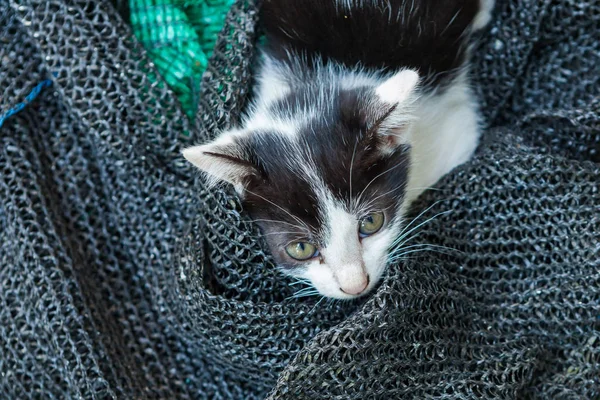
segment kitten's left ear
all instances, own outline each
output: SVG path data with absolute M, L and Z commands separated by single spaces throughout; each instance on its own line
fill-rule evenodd
M 409 69 L 405 69 L 398 72 L 387 79 L 375 89 L 375 93 L 381 108 L 385 110 L 384 114 L 380 117 L 376 124 L 376 129 L 378 134 L 385 136 L 387 147 L 391 150 L 400 145 L 409 143 L 410 129 L 411 122 L 414 120 L 413 109 L 413 105 L 418 96 L 417 90 L 419 81 L 419 76 L 417 72 Z
M 376 88 L 376 93 L 380 100 L 388 104 L 399 104 L 408 101 L 415 91 L 419 82 L 419 76 L 416 71 L 409 69 L 404 69 L 391 76 Z
M 225 134 L 211 143 L 183 149 L 182 154 L 187 160 L 206 174 L 207 182 L 208 186 L 213 186 L 222 180 L 233 185 L 238 193 L 242 194 L 247 178 L 252 175 L 258 174 L 257 170 L 249 160 L 249 156 L 245 154 L 239 143 L 233 137 L 233 135 Z

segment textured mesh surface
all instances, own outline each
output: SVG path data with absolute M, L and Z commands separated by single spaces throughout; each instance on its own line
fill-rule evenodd
M 414 210 L 430 209 L 418 219 L 420 234 L 411 241 L 449 247 L 445 252 L 419 251 L 394 264 L 378 291 L 360 303 L 289 300 L 295 289 L 275 271 L 254 227 L 244 219 L 238 200 L 226 190 L 207 191 L 178 154 L 180 147 L 205 140 L 238 120 L 249 92 L 257 10 L 253 1 L 239 1 L 233 6 L 203 79 L 200 106 L 191 125 L 112 4 L 98 1 L 13 0 L 0 3 L 0 112 L 13 108 L 39 83 L 50 78 L 54 84 L 0 128 L 0 399 L 69 398 L 251 399 L 476 398 L 594 399 L 600 397 L 600 162 L 599 99 L 600 5 L 595 1 L 502 1 L 492 28 L 479 47 L 473 73 L 490 128 L 474 160 L 453 172 L 422 198 Z

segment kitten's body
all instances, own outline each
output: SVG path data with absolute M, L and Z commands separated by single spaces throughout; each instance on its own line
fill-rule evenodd
M 351 298 L 364 293 L 376 285 L 384 270 L 389 247 L 402 229 L 404 212 L 412 200 L 453 168 L 467 160 L 475 149 L 479 135 L 477 111 L 468 83 L 466 66 L 471 33 L 487 24 L 493 0 L 448 1 L 420 0 L 264 0 L 261 16 L 267 37 L 267 45 L 263 51 L 254 102 L 241 129 L 226 132 L 210 144 L 187 149 L 183 155 L 208 174 L 211 183 L 223 180 L 232 183 L 243 198 L 246 209 L 261 226 L 276 260 L 287 273 L 310 280 L 323 296 Z M 314 256 L 302 261 L 292 258 L 287 245 L 300 243 L 300 250 L 316 248 Z M 363 231 L 377 222 L 381 215 L 385 221 L 378 231 L 365 235 Z

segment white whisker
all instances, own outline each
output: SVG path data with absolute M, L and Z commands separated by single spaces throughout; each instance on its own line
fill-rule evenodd
M 315 310 L 324 299 L 326 299 L 325 295 L 324 297 L 323 295 L 322 297 L 315 305 L 311 310 L 309 313 L 313 313 Z
M 427 251 L 427 249 L 417 249 L 413 250 L 407 251 L 397 255 L 389 260 L 391 262 L 395 261 L 401 258 L 405 255 L 413 253 L 424 252 L 422 251 Z
M 280 231 L 278 232 L 271 232 L 263 234 L 261 236 L 280 235 L 287 234 L 291 234 L 302 235 L 303 233 L 304 232 L 292 231 Z
M 307 285 L 311 285 L 310 281 L 305 279 L 303 279 L 293 278 L 297 280 L 296 281 L 289 284 L 289 286 L 295 286 L 301 284 Z
M 358 137 L 355 142 L 355 144 L 353 152 L 351 161 L 349 174 L 350 198 L 349 202 L 351 208 L 355 208 L 356 204 L 353 204 L 353 200 L 352 196 L 353 192 L 352 185 L 352 179 L 353 165 L 357 146 L 358 142 Z
M 404 233 L 403 234 L 404 230 L 402 231 L 400 236 L 392 243 L 392 246 L 395 246 L 408 235 L 413 232 L 417 229 L 426 224 L 430 222 L 436 218 L 441 215 L 447 214 L 451 212 L 452 211 L 448 210 L 437 214 L 423 222 L 414 227 L 408 231 Z
M 308 287 L 301 289 L 294 293 L 294 296 L 298 296 L 307 294 L 312 293 L 317 293 L 317 290 L 313 287 Z
M 387 173 L 402 165 L 401 163 L 395 165 L 383 172 L 374 177 L 363 189 L 359 195 L 356 201 L 359 203 L 362 196 L 365 192 L 368 187 L 377 179 Z
M 433 191 L 437 191 L 441 192 L 446 190 L 444 189 L 438 188 L 431 186 L 424 186 L 422 187 L 414 187 L 406 190 L 406 192 L 416 191 L 417 190 L 422 191 L 429 190 Z
M 293 224 L 289 222 L 279 220 L 261 219 L 255 219 L 253 220 L 249 220 L 252 222 L 268 222 L 284 224 L 289 225 L 295 227 L 299 229 L 307 229 L 304 227 L 299 225 Z
M 313 290 L 311 291 L 307 291 L 300 293 L 296 293 L 291 297 L 293 298 L 297 298 L 310 297 L 319 295 L 319 293 L 317 290 Z
M 441 246 L 422 244 L 424 245 L 412 245 L 405 248 L 399 249 L 400 251 L 394 252 L 389 255 L 388 259 L 389 263 L 397 260 L 403 258 L 403 256 L 412 252 L 425 251 L 436 251 L 443 254 L 450 254 L 454 249 L 443 246 Z M 412 250 L 406 251 L 411 248 L 416 250 Z
M 407 229 L 417 220 L 424 214 L 432 208 L 444 200 L 440 200 L 438 201 L 437 201 L 432 204 L 420 213 L 414 218 L 411 221 L 408 225 L 406 225 L 400 233 L 400 235 Z
M 445 246 L 429 244 L 424 243 L 422 244 L 416 244 L 401 248 L 398 248 L 398 250 L 406 250 L 412 248 L 418 248 L 423 247 L 437 249 L 441 249 L 449 251 L 454 251 L 461 252 L 458 250 Z M 390 256 L 394 256 L 396 253 L 396 251 L 394 251 L 389 254 Z
M 291 217 L 302 225 L 306 227 L 306 229 L 310 231 L 309 226 L 303 221 L 297 217 L 292 214 L 287 210 L 273 202 L 256 193 L 246 189 L 247 192 L 260 198 L 278 208 L 289 215 Z
M 396 187 L 376 197 L 371 199 L 367 204 L 367 205 L 371 204 L 380 198 L 384 196 L 389 194 L 390 193 L 395 191 L 398 190 L 398 187 Z

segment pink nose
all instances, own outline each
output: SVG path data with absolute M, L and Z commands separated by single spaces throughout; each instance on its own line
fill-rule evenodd
M 369 275 L 365 274 L 361 277 L 362 279 L 347 283 L 341 286 L 340 289 L 342 292 L 351 295 L 358 295 L 362 293 L 366 289 L 369 284 L 370 278 L 369 280 Z

